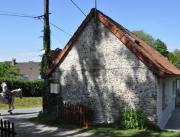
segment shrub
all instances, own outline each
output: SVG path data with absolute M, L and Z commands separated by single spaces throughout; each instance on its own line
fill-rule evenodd
M 141 129 L 145 128 L 146 120 L 146 119 L 143 113 L 137 110 L 133 109 L 128 109 L 130 110 L 125 110 L 120 113 L 120 124 L 121 128 L 128 129 Z
M 23 97 L 40 97 L 41 95 L 41 93 L 43 85 L 43 81 L 26 81 L 22 80 L 10 79 L 0 79 L 0 83 L 2 83 L 2 81 L 7 80 L 8 88 L 11 90 L 19 88 L 23 89 L 22 90 Z

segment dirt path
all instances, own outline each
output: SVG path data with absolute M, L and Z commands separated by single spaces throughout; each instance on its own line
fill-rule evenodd
M 35 124 L 27 120 L 28 119 L 34 117 L 36 117 L 41 109 L 42 108 L 34 108 L 32 109 L 20 109 L 14 110 L 14 114 L 12 115 L 10 115 L 5 111 L 0 110 L 1 115 L 0 118 L 7 119 L 10 121 L 15 123 L 16 133 L 17 131 L 17 136 L 15 137 L 94 137 L 96 136 L 92 136 L 90 133 L 84 132 L 80 132 L 80 130 L 72 130 L 62 129 L 55 127 L 49 127 L 45 125 L 39 124 Z

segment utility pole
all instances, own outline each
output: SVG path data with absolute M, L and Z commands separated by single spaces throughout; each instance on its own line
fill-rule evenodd
M 46 70 L 48 69 L 51 64 L 51 60 L 50 49 L 51 51 L 50 46 L 50 32 L 49 17 L 49 0 L 44 0 L 44 29 L 43 44 L 43 49 L 45 53 L 44 54 L 42 58 L 41 73 L 42 78 L 44 78 Z
M 95 0 L 95 11 L 97 8 L 97 0 Z
M 45 53 L 49 53 L 50 51 L 50 33 L 49 18 L 49 0 L 44 0 L 44 47 Z
M 97 9 L 97 0 L 95 0 L 95 14 L 94 12 L 95 16 L 95 19 L 97 19 L 96 15 Z

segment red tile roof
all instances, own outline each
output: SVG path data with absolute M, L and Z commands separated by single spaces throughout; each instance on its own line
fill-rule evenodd
M 180 75 L 180 70 L 176 68 L 173 64 L 169 62 L 167 58 L 166 58 L 153 48 L 147 44 L 142 40 L 125 28 L 101 12 L 97 10 L 93 9 L 92 9 L 88 16 L 86 18 L 82 23 L 78 29 L 74 34 L 62 51 L 57 57 L 52 66 L 48 69 L 46 74 L 46 78 L 48 78 L 53 71 L 63 60 L 72 47 L 73 43 L 76 41 L 80 34 L 84 29 L 91 19 L 96 16 L 97 19 L 103 24 L 128 48 L 136 55 L 138 59 L 142 61 L 148 68 L 156 74 L 161 77 L 171 76 Z

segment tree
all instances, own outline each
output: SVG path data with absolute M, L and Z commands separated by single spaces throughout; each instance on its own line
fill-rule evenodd
M 166 44 L 159 39 L 158 39 L 154 41 L 154 46 L 156 50 L 160 52 L 163 56 L 168 57 L 169 53 L 168 49 L 167 48 Z
M 20 77 L 20 75 L 19 71 L 15 66 L 11 65 L 11 62 L 1 62 L 0 65 L 0 78 L 15 78 L 16 79 Z
M 176 65 L 177 60 L 177 56 L 172 52 L 169 52 L 168 57 L 168 58 L 171 62 L 172 64 Z
M 176 67 L 180 69 L 180 50 L 178 49 L 176 49 L 173 53 L 175 57 L 176 55 L 176 60 L 174 64 L 175 64 Z
M 132 32 L 145 42 L 149 45 L 153 47 L 164 56 L 168 58 L 168 60 L 172 63 L 178 68 L 180 68 L 180 50 L 178 50 L 178 49 L 173 52 L 169 52 L 166 45 L 163 41 L 159 39 L 155 39 L 150 35 L 141 30 L 139 31 L 132 31 Z
M 154 38 L 150 35 L 141 30 L 137 30 L 139 31 L 131 31 L 146 43 L 151 46 L 154 47 Z
M 165 43 L 159 39 L 155 39 L 150 35 L 141 30 L 139 31 L 134 31 L 132 32 L 145 42 L 149 45 L 153 47 L 154 48 L 164 56 L 168 58 L 169 51 L 168 53 L 167 47 Z

